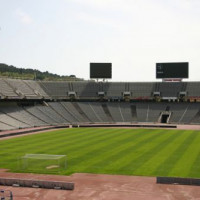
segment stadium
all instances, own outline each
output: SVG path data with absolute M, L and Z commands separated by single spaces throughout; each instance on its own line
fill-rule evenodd
M 15 199 L 20 198 L 20 192 L 23 187 L 56 189 L 56 195 L 61 199 L 67 194 L 60 190 L 67 190 L 69 199 L 87 199 L 99 198 L 106 193 L 106 199 L 118 199 L 122 198 L 121 194 L 128 192 L 126 199 L 132 199 L 133 194 L 138 199 L 142 199 L 141 194 L 146 198 L 153 199 L 157 197 L 164 200 L 168 189 L 174 192 L 173 198 L 188 199 L 188 195 L 199 196 L 196 186 L 180 186 L 184 185 L 200 185 L 199 162 L 199 154 L 200 103 L 200 82 L 186 82 L 181 80 L 188 77 L 188 62 L 185 73 L 181 63 L 173 63 L 173 71 L 170 64 L 163 63 L 164 67 L 162 77 L 159 77 L 160 69 L 157 63 L 156 70 L 157 78 L 162 78 L 163 82 L 139 82 L 85 81 L 40 81 L 0 78 L 0 139 L 0 160 L 1 175 L 0 182 L 3 188 L 2 193 L 9 191 L 16 193 Z M 112 74 L 110 65 L 103 63 L 97 63 L 102 66 L 98 69 L 94 63 L 89 67 L 94 67 L 94 74 L 90 74 L 90 78 L 111 78 Z M 157 176 L 157 183 L 163 183 L 172 185 L 163 187 L 156 183 Z M 40 199 L 51 199 L 52 197 L 41 196 Z M 80 188 L 84 194 L 78 196 Z M 143 188 L 155 187 L 151 190 Z M 31 199 L 33 194 L 28 194 Z

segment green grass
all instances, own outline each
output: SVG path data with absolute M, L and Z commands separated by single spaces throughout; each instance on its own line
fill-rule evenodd
M 197 177 L 200 178 L 200 131 L 167 130 L 139 129 L 126 129 L 82 128 L 68 129 L 55 131 L 21 137 L 0 141 L 0 168 L 7 168 L 14 172 L 24 172 L 45 173 L 71 174 L 76 172 L 114 174 L 134 175 L 155 176 Z M 28 153 L 35 154 L 44 154 L 67 155 L 67 169 L 60 169 L 46 170 L 40 168 L 40 162 L 34 162 L 31 169 L 23 169 L 19 158 Z

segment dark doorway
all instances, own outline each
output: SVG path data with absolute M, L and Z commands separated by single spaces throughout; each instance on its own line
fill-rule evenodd
M 168 123 L 169 114 L 162 114 L 161 121 L 161 123 Z

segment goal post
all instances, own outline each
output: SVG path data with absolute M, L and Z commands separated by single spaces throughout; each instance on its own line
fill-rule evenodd
M 39 172 L 57 172 L 63 170 L 65 170 L 67 167 L 67 156 L 65 155 L 61 155 L 43 154 L 25 154 L 25 155 L 21 157 L 22 170 L 23 169 L 24 171 Z

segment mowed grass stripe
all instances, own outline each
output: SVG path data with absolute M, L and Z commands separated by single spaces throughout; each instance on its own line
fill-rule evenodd
M 32 144 L 27 146 L 28 145 L 22 145 L 17 149 L 13 147 L 13 152 L 6 152 L 6 154 L 4 155 L 0 154 L 0 157 L 5 160 L 6 160 L 6 157 L 11 157 L 9 158 L 13 161 L 12 163 L 13 165 L 13 162 L 18 163 L 20 157 L 27 153 L 35 153 L 42 154 L 40 153 L 49 154 L 51 153 L 49 150 L 51 149 L 52 151 L 52 154 L 58 154 L 55 152 L 56 146 L 56 144 L 59 144 L 59 142 L 54 143 L 53 148 L 52 146 L 47 144 L 46 141 L 42 140 L 39 144 L 35 143 Z M 96 142 L 94 141 L 99 139 L 95 136 L 95 133 L 94 135 L 91 129 L 91 134 L 86 131 L 88 130 L 83 129 L 78 131 L 86 132 L 84 133 L 82 138 L 78 137 L 80 141 L 89 141 L 88 138 L 93 138 L 93 140 L 91 141 Z M 98 136 L 99 134 L 99 138 L 102 137 L 112 137 L 107 133 L 111 132 L 111 129 L 104 129 L 97 133 Z M 63 143 L 62 137 L 56 137 L 56 133 L 55 131 L 54 137 L 59 139 L 60 142 Z M 73 150 L 76 149 L 80 149 L 73 145 Z M 80 144 L 83 145 L 83 142 L 81 144 L 80 142 L 78 143 L 80 147 Z M 64 154 L 63 149 L 61 154 Z M 24 139 L 28 139 L 26 136 Z M 36 135 L 33 136 L 37 137 Z M 45 149 L 46 151 L 43 150 Z M 87 140 L 84 140 L 85 139 Z
M 164 146 L 160 147 L 162 148 L 154 154 L 145 162 L 137 169 L 133 172 L 137 174 L 146 173 L 150 175 L 158 175 L 157 172 L 157 170 L 160 165 L 160 163 L 164 162 L 166 159 L 167 158 L 171 156 L 176 149 L 177 148 L 176 144 L 184 141 L 187 136 L 187 134 L 186 133 L 184 138 L 183 136 L 183 133 L 177 130 L 178 131 L 171 131 L 166 134 L 174 135 L 174 139 Z
M 82 141 L 78 143 L 74 143 L 73 145 L 66 146 L 65 144 L 62 148 L 62 146 L 58 146 L 61 147 L 56 152 L 58 153 L 63 149 L 68 157 L 69 161 L 71 159 L 76 159 L 79 153 L 83 153 L 93 146 L 97 146 L 101 143 L 105 143 L 105 141 L 111 138 L 116 137 L 120 137 L 121 133 L 119 130 L 116 130 L 114 133 L 111 129 L 101 130 L 101 134 L 96 134 L 95 132 L 88 134 L 91 135 L 92 135 L 92 137 L 85 140 L 83 137 L 81 140 Z
M 102 158 L 96 158 L 92 164 L 92 166 L 89 166 L 88 169 L 84 169 L 87 171 L 93 169 L 99 169 L 103 168 L 104 169 L 106 168 L 112 163 L 116 160 L 120 159 L 121 158 L 120 155 L 130 153 L 130 152 L 133 148 L 135 149 L 139 147 L 140 147 L 147 142 L 147 141 L 152 140 L 157 136 L 156 133 L 156 132 L 153 134 L 149 134 L 149 130 L 142 130 L 140 129 L 139 135 L 136 136 L 138 137 L 132 137 L 132 139 L 125 143 L 124 144 L 122 140 L 117 147 L 117 144 L 114 148 L 113 147 L 111 152 L 107 154 L 105 151 L 105 154 L 101 156 L 103 156 L 103 160 Z M 160 132 L 159 130 L 158 132 Z
M 16 150 L 17 148 L 19 152 L 33 153 L 34 152 L 41 152 L 45 145 L 48 149 L 52 149 L 53 151 L 53 147 L 56 146 L 61 143 L 61 144 L 72 145 L 81 142 L 82 140 L 86 140 L 90 138 L 95 138 L 95 135 L 91 134 L 89 134 L 90 132 L 93 133 L 93 131 L 91 129 L 90 131 L 84 130 L 70 129 L 66 129 L 65 132 L 64 131 L 62 134 L 64 135 L 57 135 L 57 132 L 51 133 L 49 133 L 51 137 L 50 138 L 48 134 L 46 137 L 47 138 L 40 141 L 35 141 L 27 144 L 26 141 L 30 139 L 27 137 L 24 138 L 24 142 L 18 146 L 18 145 L 16 146 L 14 145 L 11 150 L 10 148 L 7 152 L 17 152 Z M 64 133 L 67 132 L 68 132 L 72 135 L 71 136 L 66 138 Z M 98 133 L 101 135 L 104 135 L 103 131 L 102 133 Z M 75 132 L 70 130 L 78 130 Z M 37 137 L 35 134 L 34 137 Z
M 157 175 L 162 173 L 163 176 L 167 176 L 200 177 L 200 144 L 200 133 L 196 131 L 159 130 L 128 129 L 118 129 L 80 128 L 72 129 L 60 130 L 53 132 L 44 133 L 32 135 L 0 141 L 0 156 L 5 155 L 3 159 L 0 158 L 0 168 L 3 166 L 17 172 L 17 161 L 16 157 L 28 153 L 63 154 L 67 155 L 68 168 L 59 172 L 62 174 L 69 174 L 74 172 L 105 173 L 114 174 Z M 49 170 L 42 173 L 51 173 Z M 38 172 L 37 168 L 35 172 Z
M 178 137 L 178 135 L 168 134 L 163 132 L 163 134 L 157 134 L 157 136 L 154 141 L 150 142 L 152 143 L 144 144 L 144 145 L 141 149 L 142 151 L 137 156 L 133 157 L 132 158 L 131 154 L 127 156 L 127 161 L 118 169 L 121 171 L 123 171 L 123 173 L 128 173 L 125 171 L 130 171 L 130 174 L 132 171 L 132 174 L 136 174 L 134 171 L 140 168 L 143 164 L 144 163 L 150 159 L 151 157 L 159 152 L 161 148 L 170 142 L 171 142 L 176 138 L 174 137 Z M 144 175 L 142 174 L 141 174 L 139 175 Z
M 185 177 L 199 177 L 200 179 L 200 144 L 199 146 L 200 142 L 200 133 L 199 131 L 196 133 L 198 136 L 193 143 L 193 149 L 192 146 L 190 150 L 192 153 L 191 159 L 190 157 L 185 164 L 190 164 L 190 170 Z M 193 151 L 194 148 L 194 153 Z M 193 159 L 193 163 L 192 161 Z
M 54 140 L 56 137 L 65 139 L 63 138 L 73 139 L 73 137 L 77 137 L 77 133 L 78 134 L 82 134 L 83 133 L 76 129 L 66 129 L 62 130 L 58 130 L 50 132 L 38 134 L 23 136 L 23 137 L 8 139 L 9 140 L 4 140 L 0 141 L 0 149 L 5 148 L 5 145 L 7 149 L 11 149 L 14 147 L 36 144 L 41 144 L 43 140 L 45 142 L 46 142 Z M 71 133 L 75 133 L 76 135 L 75 135 Z M 87 133 L 87 130 L 86 131 Z
M 191 134 L 191 131 L 184 131 L 184 134 L 183 132 L 182 137 L 184 137 L 184 139 L 181 143 L 180 141 L 174 145 L 176 147 L 174 151 L 173 150 L 173 154 L 168 157 L 166 157 L 166 160 L 159 165 L 155 171 L 156 174 L 160 175 L 171 176 L 171 172 L 180 158 L 181 158 L 183 154 L 187 148 L 195 138 L 196 136 L 195 134 Z
M 106 141 L 106 143 L 103 143 L 97 147 L 93 148 L 95 149 L 90 149 L 90 152 L 89 150 L 85 160 L 81 161 L 82 165 L 83 163 L 82 170 L 84 171 L 88 171 L 88 167 L 91 170 L 94 166 L 98 165 L 99 167 L 99 162 L 101 162 L 105 163 L 105 160 L 106 156 L 112 154 L 110 153 L 115 151 L 115 149 L 119 149 L 120 146 L 126 144 L 127 147 L 129 143 L 132 143 L 132 139 L 133 140 L 137 141 L 139 138 L 143 138 L 144 137 L 141 129 L 136 132 L 129 132 L 128 134 L 126 130 L 124 130 L 124 135 L 122 132 L 121 136 L 111 140 Z M 80 162 L 79 163 L 80 165 Z
M 127 163 L 127 155 L 131 155 L 131 157 L 135 157 L 138 153 L 139 151 L 147 142 L 155 140 L 159 135 L 158 133 L 160 133 L 163 131 L 154 132 L 153 134 L 149 133 L 149 129 L 148 132 L 145 136 L 144 138 L 137 142 L 133 141 L 127 145 L 126 144 L 120 148 L 110 157 L 106 158 L 106 160 L 102 160 L 101 165 L 99 162 L 96 166 L 96 168 L 100 170 L 100 172 L 102 171 L 101 167 L 104 170 L 112 171 L 110 169 L 114 168 L 113 173 L 117 173 L 122 170 L 119 169 L 125 164 L 123 163 Z M 142 134 L 143 136 L 143 133 Z M 133 152 L 135 153 L 132 153 Z
M 95 129 L 92 133 L 91 132 L 85 140 L 85 137 L 81 138 L 78 139 L 82 140 L 79 142 L 75 141 L 65 148 L 68 153 L 68 154 L 72 152 L 79 152 L 80 147 L 82 151 L 85 149 L 90 148 L 90 146 L 97 145 L 102 142 L 105 142 L 106 139 L 115 138 L 120 137 L 123 132 L 118 129 L 103 129 L 99 132 L 100 131 L 95 132 Z M 66 144 L 61 144 L 59 150 L 62 151 L 60 150 L 65 147 L 63 146 Z M 91 136 L 92 134 L 92 138 Z
M 56 146 L 56 144 L 63 143 L 63 137 L 58 137 L 56 132 L 55 131 L 53 135 L 54 137 L 53 139 L 51 136 L 51 141 L 54 141 L 54 144 L 52 145 L 49 144 L 49 137 L 47 134 L 46 140 L 38 141 L 39 142 L 34 142 L 28 145 L 21 145 L 13 146 L 13 148 L 8 150 L 7 148 L 6 150 L 1 148 L 0 158 L 2 159 L 6 159 L 6 157 L 10 157 L 17 162 L 20 157 L 27 153 L 43 153 L 50 154 L 52 151 L 52 154 L 56 154 L 55 150 Z M 92 134 L 89 134 L 90 132 L 88 134 L 87 130 L 79 130 L 83 133 L 82 139 L 79 136 L 81 135 L 77 135 L 77 136 L 73 138 L 78 138 L 78 140 L 73 142 L 81 142 L 79 141 L 83 140 L 88 137 L 92 137 L 95 139 L 97 138 Z M 26 136 L 22 138 L 24 138 L 24 142 L 25 141 L 30 139 Z M 104 135 L 106 133 L 99 133 L 100 135 Z M 34 135 L 34 137 L 38 137 L 40 135 Z M 74 137 L 74 132 L 75 131 L 72 131 L 73 133 L 71 133 Z M 55 144 L 55 139 L 54 139 L 55 137 L 57 140 Z M 78 129 L 72 129 L 69 131 L 73 130 L 77 130 Z M 49 149 L 51 149 L 51 152 L 48 152 Z M 71 144 L 71 140 L 67 140 L 70 142 Z M 45 147 L 47 151 L 44 151 Z M 52 134 L 52 132 L 51 132 L 48 134 Z M 108 132 L 109 132 L 108 128 L 107 131 Z M 91 132 L 92 133 L 92 130 L 90 130 Z M 65 130 L 70 130 L 68 129 L 67 129 Z
M 115 137 L 115 139 L 119 138 L 123 136 L 124 138 L 123 132 L 121 132 L 118 130 L 111 130 L 111 132 L 110 133 L 105 135 L 104 137 L 100 138 L 101 137 L 96 137 L 96 141 L 98 141 L 94 143 L 93 141 L 87 141 L 87 142 L 82 144 L 81 149 L 81 151 L 78 151 L 74 157 L 73 152 L 75 152 L 68 149 L 67 150 L 69 156 L 70 156 L 69 161 L 69 164 L 70 162 L 72 166 L 74 165 L 78 162 L 79 164 L 85 160 L 91 158 L 93 159 L 94 157 L 92 156 L 96 156 L 95 153 L 98 153 L 106 144 L 107 146 L 107 141 L 108 141 L 114 137 Z M 72 154 L 70 155 L 70 151 Z M 124 132 L 125 134 L 125 129 Z M 118 133 L 120 134 L 115 134 Z
M 55 150 L 58 149 L 62 151 L 61 154 L 65 154 L 64 150 L 67 148 L 73 152 L 77 150 L 80 151 L 80 148 L 86 147 L 90 146 L 90 145 L 98 142 L 100 140 L 98 139 L 107 140 L 105 139 L 113 137 L 113 135 L 109 134 L 112 130 L 110 129 L 102 129 L 100 133 L 99 131 L 95 136 L 95 133 L 93 132 L 89 133 L 85 133 L 82 137 L 78 137 L 78 140 L 74 142 L 76 144 L 71 145 L 71 148 L 64 143 L 62 139 L 64 138 L 60 137 L 59 140 L 60 141 L 56 141 L 53 146 L 49 145 L 43 141 L 40 143 L 44 144 L 41 146 L 41 144 L 33 144 L 28 146 L 28 150 L 26 151 L 27 146 L 23 146 L 18 150 L 20 153 L 20 155 L 13 154 L 12 157 L 18 157 L 23 155 L 26 153 L 35 153 L 42 154 L 40 153 L 49 154 L 52 152 L 52 154 L 58 154 L 58 151 Z M 64 148 L 57 148 L 56 144 L 58 144 L 60 143 L 64 144 Z M 120 131 L 118 128 L 118 132 L 120 132 Z M 116 135 L 117 131 L 115 131 L 115 133 Z M 55 136 L 57 139 L 56 135 L 55 133 Z M 15 151 L 15 149 L 12 150 Z M 67 153 L 69 153 L 68 150 Z M 97 136 L 98 134 L 98 138 Z
M 199 152 L 196 157 L 195 161 L 194 161 L 192 166 L 191 167 L 190 171 L 187 176 L 188 177 L 199 177 L 200 179 L 200 152 Z
M 180 175 L 186 177 L 189 175 L 191 168 L 193 165 L 200 151 L 200 139 L 199 134 L 195 131 L 194 131 L 190 133 L 187 133 L 193 135 L 193 139 L 194 140 L 190 139 L 190 143 L 189 143 L 185 146 L 185 150 L 182 154 L 182 155 L 176 163 L 176 164 L 172 170 L 171 169 L 170 176 L 179 176 L 180 172 L 182 174 Z M 197 173 L 199 173 L 199 171 L 194 171 Z M 199 168 L 200 170 L 200 165 Z
M 82 131 L 82 135 L 78 135 L 73 137 L 73 138 L 65 140 L 65 138 L 59 137 L 55 137 L 57 138 L 53 140 L 46 143 L 45 147 L 41 148 L 37 148 L 39 149 L 34 152 L 36 153 L 53 152 L 51 151 L 58 153 L 60 149 L 61 152 L 63 152 L 63 148 L 64 149 L 67 147 L 73 147 L 73 149 L 77 149 L 76 148 L 77 143 L 78 145 L 83 144 L 83 141 L 87 142 L 95 140 L 94 141 L 98 140 L 97 139 L 97 136 L 93 133 L 95 132 L 87 132 L 85 129 L 83 133 Z M 108 134 L 109 135 L 110 130 L 102 130 L 102 132 L 99 132 L 98 135 L 100 137 L 104 137 Z M 57 152 L 56 150 L 57 148 Z

